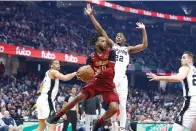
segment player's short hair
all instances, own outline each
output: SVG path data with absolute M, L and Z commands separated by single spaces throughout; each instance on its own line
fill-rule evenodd
M 187 54 L 188 56 L 192 58 L 194 64 L 196 57 L 193 53 L 189 51 L 186 51 L 182 54 Z
M 49 67 L 51 67 L 51 65 L 52 65 L 54 61 L 59 61 L 55 59 L 54 60 L 50 60 L 49 63 Z
M 94 45 L 97 41 L 99 37 L 103 37 L 104 36 L 100 34 L 102 33 L 97 33 L 95 37 L 91 38 L 88 39 L 89 44 Z
M 123 32 L 118 32 L 118 33 L 123 35 L 124 37 L 125 38 L 126 38 Z

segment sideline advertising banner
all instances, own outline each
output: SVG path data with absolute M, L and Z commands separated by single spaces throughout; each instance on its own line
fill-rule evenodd
M 24 122 L 23 129 L 23 131 L 36 131 L 36 130 L 38 126 L 38 122 Z M 57 123 L 56 130 L 57 131 L 62 131 L 63 125 L 63 123 L 59 123 L 58 125 Z M 70 124 L 67 131 L 72 131 L 71 124 Z M 43 131 L 48 131 L 48 127 L 45 127 L 47 128 Z
M 172 131 L 173 124 L 166 124 L 168 123 L 162 124 L 148 124 L 138 123 L 137 126 L 137 131 Z M 184 131 L 190 131 L 188 129 Z
M 85 64 L 86 62 L 86 57 L 84 56 L 79 56 L 71 54 L 68 54 L 56 52 L 45 50 L 41 50 L 30 48 L 29 48 L 18 46 L 9 45 L 0 43 L 0 53 L 3 53 L 12 55 L 16 55 L 28 57 L 32 57 L 36 58 L 47 59 L 53 60 L 54 59 L 65 62 L 75 63 L 80 64 Z

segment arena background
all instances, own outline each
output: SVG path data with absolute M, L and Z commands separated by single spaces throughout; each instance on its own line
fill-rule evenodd
M 75 71 L 80 67 L 85 64 L 86 58 L 94 49 L 93 45 L 89 45 L 89 38 L 95 36 L 96 32 L 93 25 L 84 11 L 84 7 L 87 3 L 86 1 L 76 2 L 61 1 L 43 2 L 27 2 L 23 1 L 17 2 L 6 2 L 0 1 L 0 12 L 1 16 L 0 23 L 0 86 L 0 108 L 6 107 L 18 125 L 23 124 L 23 131 L 33 131 L 37 126 L 36 110 L 33 107 L 36 101 L 37 97 L 36 93 L 43 78 L 49 66 L 49 59 L 55 59 L 60 60 L 62 65 L 61 72 L 68 73 Z M 135 28 L 138 21 L 145 23 L 147 31 L 149 47 L 143 51 L 139 53 L 131 55 L 127 73 L 129 84 L 129 91 L 127 105 L 128 121 L 130 121 L 132 130 L 137 131 L 171 131 L 172 125 L 177 114 L 181 108 L 183 100 L 181 83 L 149 82 L 144 73 L 151 71 L 160 75 L 170 75 L 175 74 L 180 66 L 180 60 L 181 54 L 185 51 L 192 51 L 195 55 L 196 45 L 196 41 L 195 37 L 196 29 L 196 2 L 147 2 L 135 1 L 129 2 L 109 1 L 109 2 L 94 0 L 95 1 L 88 0 L 92 4 L 95 10 L 94 14 L 103 27 L 113 39 L 118 31 L 123 31 L 127 38 L 129 43 L 135 45 L 141 43 L 141 32 Z M 56 101 L 58 111 L 63 103 L 63 99 L 69 94 L 72 87 L 77 87 L 78 92 L 85 84 L 75 78 L 68 82 L 61 82 L 59 94 Z M 84 127 L 84 119 L 78 120 L 78 129 Z M 62 123 L 59 123 L 57 130 L 61 130 Z

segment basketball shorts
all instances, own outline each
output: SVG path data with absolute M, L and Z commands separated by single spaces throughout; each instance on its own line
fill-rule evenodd
M 114 76 L 114 72 L 112 68 L 110 68 L 108 69 L 92 79 L 81 91 L 81 93 L 82 93 L 88 98 L 86 99 L 91 98 L 98 95 L 102 95 L 103 99 L 105 102 L 105 103 L 109 105 L 111 102 L 115 102 L 119 103 L 119 99 L 118 94 L 117 94 L 115 85 L 113 81 Z
M 37 108 L 37 115 L 38 119 L 45 119 L 49 117 L 50 116 L 54 115 L 56 112 L 54 100 L 53 102 L 51 98 L 50 97 L 49 99 L 47 94 L 41 94 L 38 98 L 36 102 Z
M 193 122 L 196 117 L 196 96 L 191 96 L 193 97 L 186 97 L 184 102 L 183 105 L 183 106 L 175 121 L 175 123 L 176 123 L 183 126 L 187 128 L 190 128 L 191 127 Z

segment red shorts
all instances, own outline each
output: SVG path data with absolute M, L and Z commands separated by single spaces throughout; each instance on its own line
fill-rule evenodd
M 108 69 L 106 74 L 105 72 L 104 72 L 97 76 L 92 79 L 85 87 L 81 89 L 81 93 L 82 93 L 88 98 L 86 99 L 91 98 L 98 95 L 102 95 L 103 99 L 108 105 L 112 102 L 117 102 L 119 105 L 119 99 L 118 94 L 117 94 L 115 85 L 113 81 L 114 72 L 112 70 Z M 111 74 L 107 77 L 104 75 L 109 74 Z

